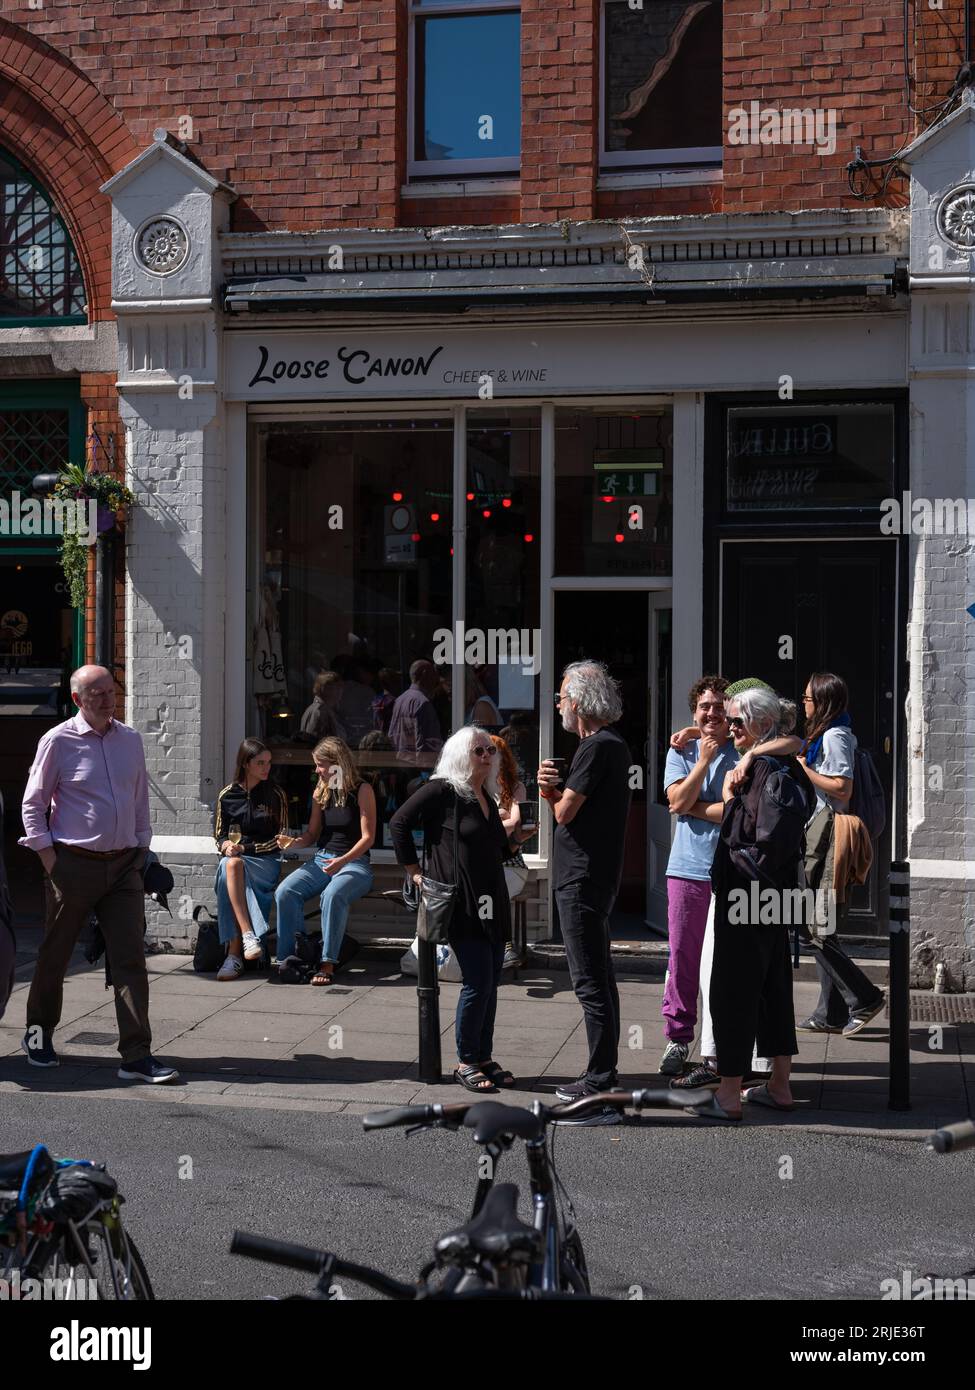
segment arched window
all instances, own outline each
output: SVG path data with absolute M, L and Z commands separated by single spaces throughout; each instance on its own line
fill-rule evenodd
M 65 226 L 46 192 L 15 158 L 0 149 L 0 326 L 40 325 L 45 323 L 80 324 L 87 323 L 85 290 L 79 262 Z

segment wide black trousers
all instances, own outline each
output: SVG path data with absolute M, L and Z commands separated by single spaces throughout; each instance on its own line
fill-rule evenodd
M 717 1070 L 720 1076 L 743 1076 L 749 1071 L 754 1050 L 762 1057 L 793 1056 L 798 1052 L 795 1025 L 789 927 L 728 922 L 726 893 L 718 893 L 715 904 L 714 954 L 709 999 L 717 1056 Z

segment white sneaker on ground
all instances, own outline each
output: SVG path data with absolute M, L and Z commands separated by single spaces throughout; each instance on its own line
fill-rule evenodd
M 225 959 L 218 972 L 216 977 L 218 981 L 224 981 L 235 980 L 242 973 L 243 967 L 243 962 L 240 957 L 234 955 L 228 954 Z
M 259 939 L 252 930 L 242 934 L 243 954 L 245 959 L 249 961 L 259 959 L 262 954 L 262 947 Z
M 664 1052 L 658 1069 L 660 1074 L 667 1075 L 679 1075 L 688 1059 L 690 1049 L 689 1044 L 669 1040 Z

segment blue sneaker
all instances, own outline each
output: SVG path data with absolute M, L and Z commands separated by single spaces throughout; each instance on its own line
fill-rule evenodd
M 123 1063 L 117 1074 L 122 1079 L 130 1079 L 152 1084 L 167 1083 L 177 1079 L 179 1075 L 178 1070 L 160 1063 L 155 1059 L 150 1054 L 136 1062 Z
M 27 1029 L 21 1043 L 22 1049 L 25 1053 L 29 1064 L 40 1067 L 59 1067 L 59 1058 L 52 1045 L 52 1034 L 46 1031 L 42 1031 L 38 1026 L 32 1026 Z

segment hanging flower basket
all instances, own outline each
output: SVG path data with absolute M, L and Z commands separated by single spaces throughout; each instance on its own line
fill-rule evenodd
M 135 496 L 119 480 L 103 472 L 89 472 L 77 465 L 69 465 L 60 475 L 53 495 L 66 501 L 94 500 L 97 504 L 96 517 L 96 535 L 105 535 L 117 525 L 124 524 L 127 509 L 135 504 Z M 90 548 L 76 531 L 65 531 L 62 536 L 60 557 L 62 569 L 69 587 L 71 602 L 75 608 L 84 609 L 87 594 L 88 559 Z

